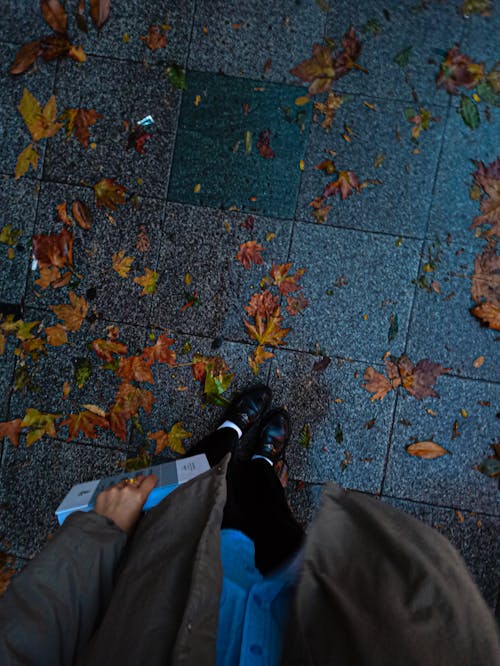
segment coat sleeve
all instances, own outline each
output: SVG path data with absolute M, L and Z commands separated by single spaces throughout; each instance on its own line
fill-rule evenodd
M 11 583 L 0 603 L 0 665 L 5 666 L 68 666 L 73 664 L 76 656 L 87 644 L 110 599 L 113 586 L 113 574 L 127 541 L 127 534 L 117 527 L 113 521 L 92 511 L 87 513 L 76 512 L 69 516 L 50 542 Z

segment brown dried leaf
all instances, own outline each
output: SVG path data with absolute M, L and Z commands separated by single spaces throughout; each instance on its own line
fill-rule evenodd
M 500 306 L 489 302 L 485 302 L 471 309 L 471 313 L 483 323 L 492 329 L 500 331 Z
M 261 253 L 264 249 L 264 247 L 255 241 L 248 241 L 240 245 L 238 252 L 235 258 L 247 269 L 250 269 L 252 263 L 255 264 L 263 264 Z
M 65 35 L 67 31 L 67 16 L 66 12 L 58 0 L 40 0 L 40 8 L 43 17 L 50 27 L 58 34 Z
M 111 0 L 90 0 L 90 11 L 92 19 L 95 25 L 99 29 L 105 24 L 109 17 L 111 6 Z
M 383 399 L 387 394 L 387 393 L 393 389 L 392 385 L 385 376 L 370 366 L 365 370 L 363 378 L 365 382 L 363 385 L 364 389 L 374 394 L 371 398 L 371 401 Z
M 430 440 L 428 441 L 424 441 L 416 442 L 406 447 L 406 450 L 410 455 L 424 459 L 435 459 L 450 453 L 438 444 Z
M 41 51 L 40 41 L 36 40 L 23 45 L 18 51 L 14 60 L 9 69 L 9 74 L 14 75 L 24 73 L 36 60 Z

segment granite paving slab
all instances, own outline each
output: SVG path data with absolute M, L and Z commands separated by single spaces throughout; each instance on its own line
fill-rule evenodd
M 392 236 L 303 223 L 298 223 L 295 230 L 289 259 L 295 268 L 303 267 L 307 270 L 301 279 L 304 295 L 312 304 L 303 316 L 296 316 L 286 342 L 287 347 L 306 351 L 314 349 L 316 343 L 329 354 L 361 360 L 380 362 L 384 352 L 399 353 L 403 351 L 414 289 L 412 279 L 416 278 L 421 242 L 410 239 L 399 240 Z M 389 342 L 390 320 L 393 315 L 397 318 L 398 334 Z
M 164 196 L 169 173 L 180 95 L 170 82 L 165 67 L 89 56 L 78 68 L 73 62 L 62 61 L 59 65 L 55 88 L 58 108 L 83 108 L 94 109 L 103 116 L 90 129 L 89 146 L 86 150 L 74 136 L 67 141 L 63 129 L 50 140 L 44 168 L 45 179 L 76 184 L 83 182 L 92 185 L 103 177 L 111 177 L 137 194 L 160 197 Z M 129 133 L 124 127 L 123 122 L 136 123 L 148 115 L 153 117 L 155 123 L 147 128 L 153 136 L 144 144 L 144 154 L 139 153 L 133 146 L 128 148 Z
M 110 369 L 103 369 L 103 362 L 88 345 L 94 340 L 107 337 L 106 327 L 111 323 L 107 321 L 100 321 L 93 317 L 89 309 L 89 316 L 83 323 L 80 331 L 68 333 L 68 344 L 61 348 L 45 345 L 45 354 L 40 354 L 38 362 L 30 358 L 18 357 L 15 370 L 21 387 L 13 392 L 10 400 L 9 419 L 24 417 L 27 408 L 35 408 L 44 413 L 60 414 L 64 416 L 86 410 L 83 406 L 89 404 L 105 411 L 113 404 L 115 395 L 121 381 Z M 141 350 L 145 342 L 146 333 L 144 329 L 120 325 L 119 341 L 127 344 L 129 356 Z M 120 440 L 109 430 L 97 429 L 98 435 L 96 439 L 89 438 L 81 432 L 77 436 L 68 446 L 73 446 L 75 441 L 98 445 L 124 449 L 127 443 Z M 44 327 L 56 324 L 58 320 L 54 314 L 31 308 L 27 308 L 24 314 L 24 320 L 41 322 Z M 76 370 L 84 365 L 90 365 L 90 373 L 84 384 L 79 389 Z M 60 425 L 57 430 L 59 438 L 65 438 L 68 434 L 67 426 Z M 70 392 L 65 399 L 63 392 L 64 381 L 70 383 Z M 25 433 L 19 440 L 25 442 Z M 37 333 L 38 327 L 34 327 L 33 332 Z M 150 388 L 149 385 L 140 385 L 144 388 Z
M 0 173 L 14 176 L 18 155 L 31 143 L 31 136 L 17 108 L 23 96 L 23 89 L 27 88 L 36 98 L 43 107 L 52 95 L 56 68 L 56 64 L 52 62 L 40 62 L 34 71 L 14 76 L 10 75 L 8 71 L 16 55 L 18 47 L 12 44 L 0 44 Z M 38 166 L 35 173 L 31 167 L 24 179 L 28 179 L 41 174 L 44 155 L 48 139 L 43 139 L 36 144 L 39 155 Z
M 25 283 L 30 261 L 31 235 L 33 231 L 38 197 L 39 183 L 29 177 L 17 183 L 13 178 L 5 176 L 0 178 L 0 231 L 5 227 L 10 227 L 12 232 L 21 232 L 21 234 L 11 241 L 16 244 L 0 243 L 0 302 L 14 304 L 19 304 L 24 296 Z
M 498 562 L 500 558 L 500 543 L 498 539 L 500 524 L 500 518 L 474 512 L 460 511 L 386 497 L 381 500 L 397 508 L 402 510 L 436 529 L 447 538 L 448 538 L 461 554 L 471 574 L 483 595 L 487 604 L 494 610 L 496 605 L 500 586 L 500 578 L 498 574 Z
M 45 438 L 28 448 L 22 442 L 17 449 L 10 444 L 5 447 L 2 466 L 0 470 L 0 503 L 4 509 L 0 513 L 0 538 L 9 542 L 9 552 L 26 559 L 32 558 L 45 544 L 58 527 L 55 511 L 66 494 L 75 484 L 96 479 L 119 472 L 118 462 L 124 459 L 123 454 L 113 450 Z
M 474 234 L 470 227 L 473 220 L 479 213 L 479 201 L 470 198 L 470 189 L 473 182 L 472 174 L 477 170 L 472 161 L 481 161 L 488 165 L 497 158 L 500 145 L 500 112 L 497 108 L 491 110 L 490 122 L 484 116 L 484 106 L 479 106 L 481 121 L 477 130 L 472 130 L 464 124 L 458 109 L 459 97 L 453 97 L 443 140 L 442 152 L 438 166 L 427 232 L 427 238 L 433 238 L 437 234 L 447 235 L 449 232 L 454 240 L 467 243 Z
M 320 197 L 328 183 L 337 181 L 337 175 L 329 175 L 316 167 L 329 158 L 339 170 L 354 171 L 360 183 L 373 179 L 380 183 L 368 184 L 358 193 L 354 192 L 343 201 L 338 194 L 328 198 L 327 204 L 332 206 L 325 223 L 337 226 L 384 232 L 411 237 L 424 238 L 442 137 L 446 123 L 446 109 L 433 106 L 429 109 L 435 118 L 440 118 L 439 122 L 431 122 L 429 131 L 423 131 L 416 142 L 411 135 L 413 125 L 405 119 L 405 109 L 415 108 L 415 104 L 376 99 L 365 96 L 346 96 L 346 100 L 336 113 L 331 131 L 327 132 L 320 124 L 323 116 L 319 115 L 317 124 L 312 122 L 296 214 L 299 219 L 314 222 L 313 209 L 310 204 L 315 197 Z
M 498 48 L 495 53 L 494 43 L 496 35 L 498 35 L 500 30 L 500 13 L 494 3 L 491 3 L 487 14 L 475 13 L 469 15 L 465 17 L 465 27 L 461 44 L 461 51 L 465 53 L 475 61 L 484 61 L 487 65 L 489 69 L 498 58 Z
M 41 37 L 50 34 L 51 30 L 43 18 L 40 9 L 39 3 L 26 0 L 5 0 L 2 3 L 2 20 L 0 24 L 0 41 L 7 42 L 12 42 L 18 44 L 23 44 Z
M 202 384 L 194 379 L 191 367 L 194 354 L 200 354 L 207 357 L 220 356 L 228 365 L 230 370 L 234 375 L 234 380 L 223 395 L 228 401 L 239 391 L 255 383 L 255 378 L 247 363 L 247 358 L 252 349 L 249 345 L 223 341 L 219 341 L 214 345 L 212 340 L 196 336 L 177 335 L 169 332 L 177 341 L 172 347 L 177 353 L 177 362 L 180 367 L 169 367 L 165 365 L 157 365 L 153 368 L 155 402 L 151 414 L 142 416 L 140 420 L 143 431 L 134 430 L 132 436 L 132 445 L 138 448 L 143 447 L 150 453 L 155 452 L 155 442 L 147 437 L 148 433 L 164 429 L 167 433 L 177 421 L 182 421 L 183 428 L 193 435 L 184 442 L 187 453 L 200 440 L 220 425 L 224 419 L 225 407 L 209 403 L 204 395 Z M 237 453 L 239 457 L 248 456 L 252 445 L 252 439 L 255 434 L 255 427 L 241 441 Z M 155 464 L 180 457 L 168 449 L 154 458 Z M 260 380 L 266 383 L 264 373 Z M 154 329 L 154 333 L 159 333 L 160 329 Z
M 446 93 L 436 91 L 435 80 L 443 56 L 462 36 L 465 21 L 457 11 L 455 4 L 450 2 L 433 4 L 432 11 L 428 3 L 411 0 L 390 0 L 384 3 L 376 2 L 353 3 L 348 0 L 332 2 L 324 32 L 340 46 L 342 37 L 352 24 L 362 41 L 362 49 L 358 64 L 368 70 L 368 75 L 360 70 L 354 71 L 338 80 L 336 87 L 341 92 L 361 93 L 378 97 L 412 101 L 412 87 L 422 102 L 446 103 Z M 393 61 L 396 56 L 410 47 L 408 66 L 402 66 Z
M 96 315 L 116 322 L 133 323 L 143 326 L 148 324 L 152 302 L 151 294 L 141 295 L 143 288 L 133 280 L 145 274 L 145 269 L 156 270 L 165 206 L 163 201 L 140 197 L 136 204 L 130 202 L 118 207 L 115 213 L 102 208 L 96 208 L 93 190 L 89 188 L 43 182 L 41 189 L 35 230 L 36 234 L 57 234 L 62 227 L 57 215 L 56 206 L 65 201 L 70 215 L 72 202 L 78 199 L 87 205 L 92 215 L 92 222 L 89 230 L 85 230 L 76 225 L 71 229 L 75 237 L 73 249 L 73 264 L 76 275 L 68 287 L 43 289 L 34 281 L 39 279 L 39 269 L 31 271 L 26 288 L 26 301 L 29 305 L 47 308 L 52 305 L 68 301 L 68 289 L 73 288 L 88 299 L 92 310 Z M 128 277 L 122 277 L 113 268 L 113 256 L 124 250 L 124 257 L 133 257 Z M 142 251 L 137 248 L 138 237 L 144 232 L 150 243 Z
M 454 374 L 500 382 L 498 363 L 497 332 L 481 326 L 480 321 L 469 312 L 474 305 L 470 295 L 471 279 L 474 272 L 474 260 L 476 255 L 480 254 L 485 244 L 478 239 L 470 239 L 468 244 L 449 243 L 439 238 L 425 244 L 408 335 L 407 353 L 412 359 L 428 358 L 452 369 Z M 435 269 L 425 273 L 424 266 Z
M 259 281 L 268 273 L 272 263 L 278 264 L 286 261 L 292 226 L 290 221 L 273 219 L 233 212 L 224 212 L 213 209 L 168 203 L 167 207 L 158 265 L 159 276 L 157 293 L 153 296 L 151 317 L 152 323 L 185 333 L 227 337 L 231 339 L 249 341 L 243 322 L 244 307 L 248 302 L 252 293 L 260 290 Z M 263 247 L 261 265 L 251 264 L 247 270 L 236 258 L 241 243 L 254 240 Z M 181 311 L 195 293 L 200 302 Z M 245 225 L 253 224 L 253 229 L 246 229 Z M 190 284 L 185 283 L 188 274 Z
M 361 386 L 365 365 L 334 358 L 323 372 L 314 371 L 313 366 L 322 357 L 306 354 L 281 351 L 276 354 L 276 360 L 270 376 L 270 385 L 273 390 L 276 405 L 284 404 L 289 412 L 292 424 L 292 435 L 286 454 L 291 479 L 320 484 L 331 479 L 345 487 L 376 493 L 380 490 L 395 396 L 389 395 L 384 402 L 372 403 L 369 395 Z M 310 443 L 304 436 L 308 423 L 310 432 Z
M 386 474 L 382 492 L 391 496 L 473 511 L 479 511 L 500 516 L 500 499 L 497 482 L 475 469 L 483 459 L 493 454 L 490 446 L 498 435 L 498 419 L 497 414 L 500 395 L 500 385 L 443 375 L 438 380 L 436 388 L 440 398 L 428 398 L 421 402 L 408 394 L 400 395 L 397 403 Z M 430 441 L 440 444 L 449 453 L 432 460 L 421 459 L 408 454 L 406 447 L 416 441 Z
M 189 68 L 238 76 L 280 82 L 296 81 L 289 71 L 297 62 L 310 56 L 312 44 L 322 39 L 326 16 L 317 3 L 286 0 L 276 3 L 263 2 L 259 0 L 248 0 L 244 3 L 233 0 L 202 0 L 197 4 L 189 55 Z
M 187 78 L 188 89 L 183 96 L 168 195 L 168 200 L 196 205 L 238 209 L 283 218 L 293 218 L 300 177 L 300 161 L 304 156 L 308 125 L 310 120 L 310 108 L 298 108 L 293 104 L 298 91 L 294 87 L 199 72 L 189 71 Z M 271 151 L 263 158 L 256 143 L 267 140 L 262 134 L 267 132 Z

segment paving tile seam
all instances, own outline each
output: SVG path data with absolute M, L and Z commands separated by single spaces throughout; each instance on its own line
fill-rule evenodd
M 440 139 L 440 145 L 436 162 L 431 193 L 428 204 L 427 217 L 424 232 L 424 238 L 427 237 L 437 180 L 437 176 L 441 159 L 444 143 L 444 139 L 450 116 L 450 101 L 449 101 L 442 133 Z M 408 319 L 406 335 L 405 336 L 404 352 L 406 355 L 409 344 L 410 332 L 412 327 L 416 301 L 418 285 L 415 283 L 413 291 Z M 424 249 L 428 240 L 424 240 L 421 247 L 417 273 L 417 279 L 422 270 L 422 267 L 425 262 Z
M 297 223 L 311 225 L 315 227 L 317 226 L 323 228 L 332 228 L 342 230 L 346 230 L 376 235 L 387 236 L 396 239 L 402 238 L 407 240 L 424 241 L 426 240 L 425 236 L 415 236 L 403 233 L 399 234 L 387 231 L 367 229 L 363 228 L 331 223 L 319 223 L 298 216 L 295 220 Z

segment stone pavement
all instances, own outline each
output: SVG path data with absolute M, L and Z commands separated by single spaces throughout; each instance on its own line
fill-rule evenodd
M 283 326 L 291 329 L 273 359 L 261 366 L 258 377 L 272 386 L 276 404 L 286 404 L 293 421 L 287 494 L 300 521 L 309 523 L 328 480 L 376 496 L 412 514 L 446 534 L 463 554 L 489 605 L 495 609 L 500 583 L 500 506 L 497 482 L 476 470 L 498 435 L 500 382 L 497 334 L 471 316 L 470 277 L 485 240 L 469 229 L 480 202 L 469 198 L 474 159 L 489 164 L 500 154 L 499 109 L 480 106 L 481 124 L 475 131 L 465 125 L 459 113 L 459 98 L 435 86 L 441 60 L 456 42 L 468 57 L 491 68 L 498 59 L 491 47 L 500 31 L 498 7 L 488 16 L 463 17 L 460 1 L 390 0 L 383 2 L 182 0 L 164 2 L 117 1 L 104 28 L 78 32 L 70 11 L 68 31 L 87 54 L 86 62 L 39 60 L 34 70 L 14 77 L 7 72 L 21 44 L 49 33 L 35 2 L 9 0 L 0 25 L 0 130 L 1 148 L 0 229 L 8 224 L 22 232 L 11 260 L 0 243 L 0 302 L 21 307 L 22 319 L 50 326 L 58 321 L 49 306 L 68 302 L 69 289 L 86 298 L 90 308 L 83 324 L 62 346 L 47 345 L 38 362 L 13 354 L 20 340 L 9 335 L 0 366 L 0 421 L 24 417 L 27 408 L 64 415 L 90 404 L 108 410 L 121 380 L 105 371 L 87 343 L 105 335 L 107 326 L 116 324 L 130 353 L 137 353 L 167 328 L 181 367 L 153 366 L 155 404 L 149 416 L 140 410 L 138 427 L 128 426 L 125 441 L 102 429 L 95 439 L 82 432 L 69 443 L 65 427 L 27 447 L 24 434 L 16 447 L 5 437 L 0 472 L 0 550 L 11 556 L 10 567 L 22 568 L 57 528 L 53 512 L 72 484 L 115 472 L 117 463 L 154 447 L 145 434 L 182 422 L 186 430 L 201 437 L 217 424 L 224 411 L 206 402 L 189 366 L 194 352 L 223 357 L 236 376 L 226 395 L 256 380 L 246 360 L 256 347 L 243 325 L 244 308 L 273 264 L 292 263 L 292 272 L 305 268 L 300 284 L 309 306 L 292 318 L 282 301 Z M 343 101 L 327 133 L 312 107 L 325 93 L 300 106 L 295 101 L 308 90 L 289 70 L 311 55 L 312 45 L 327 36 L 337 47 L 352 24 L 362 43 L 359 66 L 333 84 Z M 58 108 L 92 108 L 103 116 L 91 129 L 88 149 L 62 131 L 40 143 L 38 168 L 14 180 L 16 157 L 31 139 L 17 108 L 25 86 L 44 104 L 54 93 Z M 59 232 L 55 205 L 79 199 L 88 205 L 94 219 L 89 231 L 74 226 L 74 269 L 79 276 L 68 287 L 40 290 L 31 263 L 31 235 Z M 451 369 L 437 380 L 438 397 L 418 400 L 400 387 L 375 402 L 361 384 L 368 365 L 383 372 L 385 354 L 407 354 L 414 363 L 425 358 Z M 332 178 L 314 167 L 327 157 L 362 180 L 380 180 L 345 198 L 330 196 L 331 209 L 324 224 L 315 223 L 310 203 Z M 128 201 L 114 212 L 94 206 L 92 186 L 102 178 L 114 178 L 128 189 Z M 150 114 L 155 118 L 143 154 L 128 147 L 123 121 L 136 121 Z M 405 447 L 421 439 L 438 442 L 450 453 L 432 461 L 409 456 Z M 437 120 L 414 141 L 405 109 L 426 107 Z M 235 258 L 240 245 L 252 239 L 263 245 L 262 264 L 244 268 Z M 141 38 L 151 25 L 169 24 L 166 48 L 150 51 Z M 143 275 L 146 267 L 159 273 L 156 293 L 143 296 L 131 277 Z M 135 258 L 128 279 L 112 270 L 112 255 L 122 250 Z M 93 376 L 79 389 L 73 381 L 75 360 L 89 358 Z M 186 90 L 175 87 L 165 71 L 172 62 L 186 69 Z M 267 130 L 275 157 L 263 158 L 256 143 Z M 406 65 L 395 63 L 394 56 L 411 46 Z M 141 252 L 135 243 L 142 229 L 150 241 Z M 322 372 L 312 368 L 323 355 L 332 361 Z M 391 317 L 397 316 L 397 331 L 388 336 Z M 176 457 L 167 448 L 154 461 Z M 64 381 L 72 383 L 68 398 L 62 395 Z M 200 300 L 184 310 L 186 297 Z M 28 368 L 29 383 L 18 381 Z

